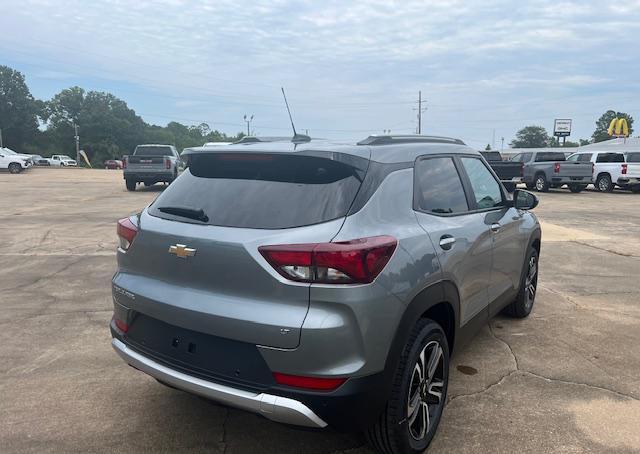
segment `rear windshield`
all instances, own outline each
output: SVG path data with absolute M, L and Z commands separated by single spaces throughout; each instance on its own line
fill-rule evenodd
M 323 156 L 314 155 L 248 154 L 222 154 L 189 155 L 189 168 L 156 199 L 149 211 L 151 215 L 190 223 L 194 221 L 162 212 L 162 207 L 177 207 L 201 210 L 209 217 L 208 223 L 212 225 L 245 228 L 272 229 L 290 228 L 320 223 L 346 216 L 359 189 L 367 167 L 368 160 L 338 153 L 322 153 Z
M 629 153 L 627 156 L 627 162 L 632 163 L 639 163 L 640 161 L 640 153 Z
M 135 148 L 134 156 L 173 156 L 172 148 L 167 146 L 140 146 Z
M 602 153 L 598 154 L 596 162 L 599 163 L 616 163 L 620 162 L 620 163 L 624 162 L 624 156 L 620 153 Z
M 561 161 L 565 161 L 565 157 L 564 153 L 560 152 L 538 152 L 535 158 L 535 162 Z
M 488 161 L 502 161 L 502 157 L 499 152 L 481 152 L 482 156 Z

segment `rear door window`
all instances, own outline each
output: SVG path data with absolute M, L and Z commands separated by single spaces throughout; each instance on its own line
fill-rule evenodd
M 415 208 L 421 211 L 438 214 L 454 214 L 469 211 L 467 200 L 459 174 L 451 157 L 422 158 L 416 163 L 414 172 L 415 176 L 414 201 Z
M 627 156 L 627 161 L 625 162 L 632 163 L 640 163 L 640 153 L 629 153 Z
M 502 193 L 499 182 L 494 177 L 489 170 L 481 160 L 477 158 L 467 157 L 462 157 L 461 160 L 473 191 L 477 209 L 485 209 L 497 207 L 503 205 Z
M 202 210 L 208 218 L 207 224 L 231 227 L 267 229 L 290 228 L 320 223 L 346 216 L 359 189 L 367 168 L 369 160 L 339 153 L 321 153 L 317 156 L 297 154 L 239 153 L 206 153 L 189 156 L 189 168 L 158 197 L 149 210 L 150 215 L 189 223 L 193 221 L 162 212 L 159 208 L 172 207 Z

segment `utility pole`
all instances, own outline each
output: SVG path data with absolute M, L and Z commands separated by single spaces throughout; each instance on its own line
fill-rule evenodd
M 418 125 L 416 130 L 417 134 L 421 134 L 422 126 L 422 113 L 427 110 L 426 106 L 423 110 L 422 103 L 421 91 L 419 91 L 418 105 L 417 114 Z M 425 103 L 426 105 L 426 100 Z
M 244 118 L 244 120 L 247 124 L 247 136 L 249 136 L 251 135 L 250 130 L 250 125 L 254 117 L 254 115 L 251 115 L 249 119 L 247 119 L 247 115 L 245 113 Z
M 501 151 L 503 151 L 504 147 L 504 137 L 501 137 Z
M 74 135 L 76 151 L 76 162 L 80 163 L 79 146 L 79 141 L 78 128 L 77 124 L 73 123 L 74 129 Z

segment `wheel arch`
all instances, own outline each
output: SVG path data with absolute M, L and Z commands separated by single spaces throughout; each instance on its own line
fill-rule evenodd
M 603 176 L 607 176 L 612 182 L 613 183 L 612 177 L 610 173 L 606 171 L 599 172 L 596 178 L 596 181 L 602 177 Z

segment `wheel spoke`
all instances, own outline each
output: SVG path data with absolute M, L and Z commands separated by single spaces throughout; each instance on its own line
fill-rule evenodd
M 442 350 L 439 344 L 436 344 L 435 348 L 433 349 L 429 359 L 427 379 L 429 383 L 433 378 L 437 367 L 440 361 L 442 354 Z
M 442 397 L 442 389 L 444 385 L 444 381 L 432 381 L 429 386 L 428 389 L 428 394 L 437 398 L 437 403 L 439 403 Z M 440 388 L 437 391 L 436 388 Z
M 409 414 L 409 419 L 408 423 L 411 428 L 420 414 L 422 406 L 420 400 L 415 407 L 413 409 L 410 415 Z
M 429 415 L 428 406 L 425 402 L 422 405 L 422 416 L 423 422 L 421 430 L 421 434 L 420 438 L 423 438 L 427 431 L 430 424 L 430 419 Z
M 414 415 L 420 403 L 420 388 L 418 387 L 415 392 L 413 396 L 410 398 L 409 403 L 407 409 L 407 416 L 410 420 L 410 421 L 415 419 Z

